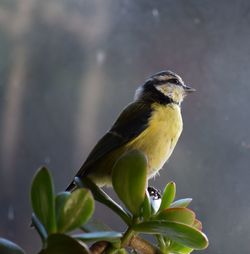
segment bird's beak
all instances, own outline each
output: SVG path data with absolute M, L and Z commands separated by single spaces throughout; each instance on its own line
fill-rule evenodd
M 184 89 L 186 93 L 191 93 L 196 91 L 197 90 L 187 85 L 184 85 Z

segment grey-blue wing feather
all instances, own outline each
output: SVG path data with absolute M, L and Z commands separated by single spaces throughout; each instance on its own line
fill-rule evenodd
M 95 163 L 99 162 L 103 157 L 118 148 L 132 140 L 136 137 L 147 128 L 148 124 L 148 119 L 150 118 L 152 111 L 151 106 L 145 104 L 141 102 L 136 101 L 128 105 L 122 112 L 112 127 L 99 141 L 93 149 L 80 169 L 76 175 L 76 176 L 83 177 L 89 174 Z M 71 184 L 67 190 L 70 189 Z

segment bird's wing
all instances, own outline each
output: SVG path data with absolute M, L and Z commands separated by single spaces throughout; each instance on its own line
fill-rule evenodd
M 77 174 L 77 176 L 82 176 L 88 174 L 88 169 L 95 163 L 112 151 L 118 148 L 127 143 L 137 136 L 143 131 L 145 130 L 148 125 L 148 120 L 151 115 L 152 110 L 150 105 L 146 105 L 141 102 L 133 102 L 124 109 L 110 130 L 110 131 L 105 134 L 96 145 L 89 155 Z

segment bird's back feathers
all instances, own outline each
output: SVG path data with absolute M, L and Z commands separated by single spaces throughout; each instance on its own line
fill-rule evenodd
M 93 149 L 80 169 L 76 175 L 81 178 L 90 174 L 95 170 L 95 165 L 101 161 L 103 157 L 104 157 L 115 150 L 119 148 L 123 145 L 129 142 L 136 137 L 146 129 L 148 124 L 148 119 L 150 118 L 152 111 L 151 105 L 144 103 L 140 101 L 135 101 L 127 106 L 122 112 L 111 128 L 100 140 Z M 75 187 L 74 180 L 66 190 L 69 191 L 73 190 Z

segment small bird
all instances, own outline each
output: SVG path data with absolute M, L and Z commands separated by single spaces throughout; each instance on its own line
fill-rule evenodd
M 147 172 L 148 180 L 152 177 L 161 169 L 172 153 L 175 146 L 181 134 L 183 126 L 181 111 L 181 104 L 185 96 L 189 93 L 196 90 L 184 84 L 182 78 L 178 75 L 171 71 L 167 70 L 158 73 L 152 76 L 141 86 L 136 90 L 135 94 L 134 101 L 127 106 L 121 113 L 111 128 L 100 140 L 93 149 L 76 175 L 81 179 L 87 176 L 100 187 L 105 186 L 110 186 L 112 181 L 111 179 L 112 169 L 118 158 L 128 151 L 136 149 L 142 151 L 148 159 Z M 78 188 L 73 180 L 66 190 L 72 191 Z

